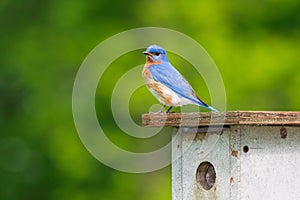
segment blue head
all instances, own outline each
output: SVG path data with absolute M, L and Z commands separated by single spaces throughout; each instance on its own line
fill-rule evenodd
M 148 47 L 146 51 L 142 52 L 146 55 L 147 59 L 147 61 L 154 62 L 159 62 L 163 61 L 168 62 L 168 60 L 166 52 L 162 47 L 156 45 L 152 45 Z

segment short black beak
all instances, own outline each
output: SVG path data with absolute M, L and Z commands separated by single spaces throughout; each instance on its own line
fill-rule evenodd
M 151 56 L 152 54 L 146 51 L 144 51 L 143 54 Z

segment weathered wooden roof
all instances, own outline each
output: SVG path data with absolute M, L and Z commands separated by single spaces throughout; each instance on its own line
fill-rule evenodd
M 176 127 L 181 126 L 192 127 L 214 125 L 212 126 L 223 125 L 289 125 L 300 126 L 300 112 L 280 111 L 230 111 L 226 112 L 203 112 L 181 113 L 151 113 L 142 115 L 142 120 L 143 126 L 155 127 L 168 126 L 172 126 Z

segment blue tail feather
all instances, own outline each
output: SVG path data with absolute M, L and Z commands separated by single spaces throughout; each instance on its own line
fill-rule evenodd
M 210 106 L 205 107 L 214 112 L 220 112 L 214 108 Z
M 212 111 L 215 112 L 219 112 L 219 111 L 212 107 L 208 105 L 201 101 L 199 102 L 197 102 L 197 104 Z

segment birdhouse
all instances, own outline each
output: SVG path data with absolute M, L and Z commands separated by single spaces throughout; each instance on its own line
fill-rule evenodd
M 143 114 L 143 126 L 173 126 L 172 157 L 172 200 L 196 200 L 215 199 L 220 200 L 237 199 L 250 200 L 263 199 L 300 199 L 300 112 L 276 112 L 244 111 L 236 111 L 232 112 L 208 113 L 180 113 L 158 114 Z

